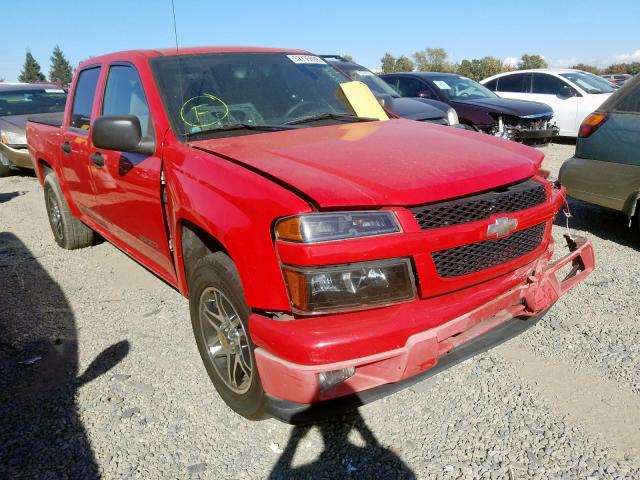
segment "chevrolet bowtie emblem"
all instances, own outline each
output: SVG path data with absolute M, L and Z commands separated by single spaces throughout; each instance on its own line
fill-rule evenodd
M 517 219 L 509 218 L 505 217 L 501 217 L 487 227 L 487 237 L 495 237 L 499 238 L 507 235 L 513 230 L 517 227 L 518 223 Z

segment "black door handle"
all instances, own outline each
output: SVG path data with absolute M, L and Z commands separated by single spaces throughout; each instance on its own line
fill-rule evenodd
M 71 145 L 68 143 L 70 142 L 64 142 L 61 146 L 61 148 L 65 154 L 70 154 L 71 152 Z
M 100 152 L 96 152 L 89 157 L 92 162 L 99 168 L 103 167 L 105 163 L 104 158 Z

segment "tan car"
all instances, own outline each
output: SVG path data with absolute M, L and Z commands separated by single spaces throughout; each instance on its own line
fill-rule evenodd
M 623 212 L 628 216 L 630 225 L 635 220 L 636 225 L 640 227 L 640 76 L 636 76 L 607 100 L 598 110 L 587 117 L 580 127 L 575 156 L 563 164 L 560 173 L 560 183 L 566 187 L 569 195 L 588 202 Z
M 0 83 L 0 177 L 9 175 L 18 168 L 33 168 L 27 147 L 25 131 L 27 119 L 31 116 L 48 116 L 60 118 L 63 114 L 67 96 L 65 90 L 54 84 L 8 84 Z

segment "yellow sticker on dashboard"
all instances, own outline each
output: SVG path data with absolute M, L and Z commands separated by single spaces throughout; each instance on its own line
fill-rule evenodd
M 340 84 L 340 88 L 344 96 L 356 115 L 360 117 L 374 118 L 382 121 L 390 119 L 387 114 L 369 88 L 365 83 L 358 81 L 353 81 Z
M 190 98 L 182 106 L 180 112 L 180 117 L 185 124 L 192 127 L 202 128 L 211 126 L 219 123 L 229 115 L 229 107 L 219 98 L 206 92 L 204 94 Z

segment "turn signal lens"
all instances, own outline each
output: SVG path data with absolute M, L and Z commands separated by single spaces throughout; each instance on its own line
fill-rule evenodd
M 608 117 L 606 113 L 598 113 L 594 112 L 587 116 L 580 126 L 579 133 L 579 138 L 586 138 L 590 136 L 606 121 Z
M 279 239 L 289 241 L 295 242 L 299 242 L 303 241 L 302 233 L 301 229 L 302 217 L 292 217 L 280 221 L 277 225 L 276 230 L 276 234 Z
M 307 214 L 283 219 L 278 222 L 275 229 L 277 238 L 281 240 L 296 242 L 311 243 L 379 235 L 400 232 L 400 228 L 394 214 L 390 211 L 357 211 L 355 212 L 340 212 Z
M 283 270 L 293 310 L 303 314 L 311 314 L 377 307 L 412 300 L 415 296 L 415 286 L 410 261 L 405 258 L 314 268 L 314 267 L 303 268 L 284 266 Z

